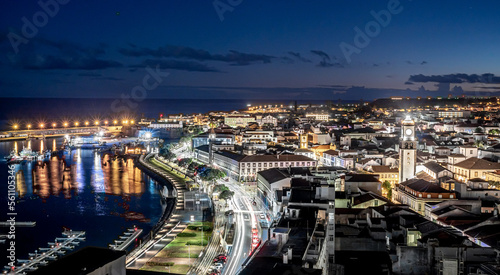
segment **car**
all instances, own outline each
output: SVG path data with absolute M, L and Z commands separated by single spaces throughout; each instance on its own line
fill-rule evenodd
M 211 266 L 210 267 L 212 270 L 215 269 L 220 271 L 222 269 L 223 265 L 219 263 L 216 263 Z
M 218 258 L 223 256 L 226 257 L 228 256 L 225 254 L 220 254 L 216 256 Z
M 226 261 L 226 257 L 222 257 L 218 258 L 217 257 L 213 259 L 213 263 L 218 263 L 216 262 L 225 263 Z
M 265 215 L 261 213 L 260 216 L 259 214 L 260 219 L 264 220 L 265 219 Z

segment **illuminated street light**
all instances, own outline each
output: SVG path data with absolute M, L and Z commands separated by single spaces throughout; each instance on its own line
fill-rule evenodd
M 44 128 L 44 124 L 42 122 L 39 126 L 40 128 Z
M 88 126 L 89 124 L 88 120 L 87 122 L 86 120 L 85 125 Z
M 79 122 L 75 122 L 75 126 L 78 126 L 79 124 Z
M 112 122 L 116 125 L 118 122 L 119 121 L 115 120 Z
M 106 126 L 108 123 L 107 119 L 104 123 L 105 123 Z
M 134 120 L 131 120 L 130 123 L 133 124 L 134 124 Z
M 95 121 L 95 125 L 99 125 L 99 121 Z
M 56 123 L 53 123 L 52 126 L 54 129 L 56 127 Z
M 27 125 L 28 131 L 31 127 L 31 124 L 29 124 Z
M 66 122 L 64 122 L 63 126 L 66 127 L 68 126 L 68 123 Z
M 14 127 L 13 128 L 16 130 L 18 129 L 18 125 L 16 124 L 12 126 Z

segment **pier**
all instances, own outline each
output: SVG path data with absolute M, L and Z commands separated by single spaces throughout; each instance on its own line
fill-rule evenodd
M 36 222 L 15 222 L 14 225 L 16 227 L 34 227 L 36 226 Z M 10 227 L 11 225 L 11 223 L 9 222 L 0 222 L 0 227 Z
M 79 245 L 80 242 L 85 240 L 85 231 L 73 231 L 69 230 L 62 233 L 64 237 L 60 238 L 56 238 L 54 243 L 49 242 L 50 247 L 46 248 L 39 248 L 40 252 L 36 251 L 33 253 L 29 253 L 30 258 L 28 260 L 16 259 L 20 266 L 5 266 L 3 274 L 25 274 L 28 272 L 36 270 L 40 266 L 47 265 L 49 261 L 56 260 L 60 255 L 64 255 L 67 251 L 73 250 L 76 245 Z
M 119 239 L 114 241 L 114 244 L 110 244 L 109 247 L 113 250 L 118 250 L 122 251 L 126 249 L 143 231 L 143 229 L 139 229 L 136 227 L 129 229 L 125 232 L 124 232 L 123 236 L 120 236 Z

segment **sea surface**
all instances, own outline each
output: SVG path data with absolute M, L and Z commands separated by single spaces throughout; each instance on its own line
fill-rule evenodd
M 227 111 L 243 109 L 250 105 L 253 106 L 267 104 L 277 104 L 292 105 L 296 102 L 289 99 L 277 100 L 264 100 L 252 99 L 248 100 L 218 99 L 145 99 L 141 101 L 120 101 L 120 99 L 85 99 L 71 98 L 67 99 L 57 98 L 0 98 L 0 130 L 12 129 L 10 126 L 17 123 L 23 127 L 29 123 L 33 125 L 37 125 L 43 121 L 47 125 L 57 122 L 59 126 L 64 121 L 87 120 L 92 121 L 102 119 L 120 119 L 127 116 L 138 119 L 142 117 L 154 118 L 158 118 L 160 113 L 166 115 L 184 113 L 182 114 L 205 113 L 212 111 Z M 312 104 L 325 103 L 325 100 L 313 100 L 309 101 L 298 101 L 298 104 Z M 344 104 L 348 101 L 342 101 Z
M 43 162 L 29 162 L 14 165 L 13 173 L 16 177 L 16 204 L 15 212 L 17 221 L 36 221 L 36 227 L 18 227 L 15 232 L 16 250 L 16 259 L 28 259 L 28 253 L 34 253 L 39 247 L 47 247 L 47 243 L 62 235 L 63 228 L 86 231 L 86 241 L 82 242 L 76 249 L 86 246 L 94 246 L 107 247 L 125 231 L 134 226 L 144 229 L 144 235 L 148 233 L 161 217 L 164 207 L 159 190 L 158 184 L 135 167 L 132 160 L 124 160 L 114 159 L 108 155 L 102 155 L 96 151 L 78 149 L 59 156 L 53 156 Z M 0 183 L 0 220 L 5 221 L 8 217 L 6 213 L 11 212 L 7 208 L 7 181 L 10 170 L 3 156 L 8 155 L 11 150 L 22 150 L 24 146 L 36 151 L 47 149 L 53 150 L 61 146 L 62 139 L 47 139 L 44 140 L 0 142 Z M 0 244 L 0 263 L 3 268 L 7 263 L 6 252 L 7 244 Z M 0 234 L 7 234 L 7 228 L 0 226 Z

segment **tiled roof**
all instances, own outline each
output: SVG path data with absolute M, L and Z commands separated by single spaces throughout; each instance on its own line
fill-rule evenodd
M 372 169 L 374 173 L 398 173 L 399 171 L 400 170 L 396 167 L 394 167 L 383 165 L 379 165 L 381 166 L 372 166 Z
M 466 169 L 490 170 L 493 170 L 500 169 L 500 163 L 496 163 L 488 161 L 474 157 L 472 157 L 456 164 L 455 165 L 455 166 Z

